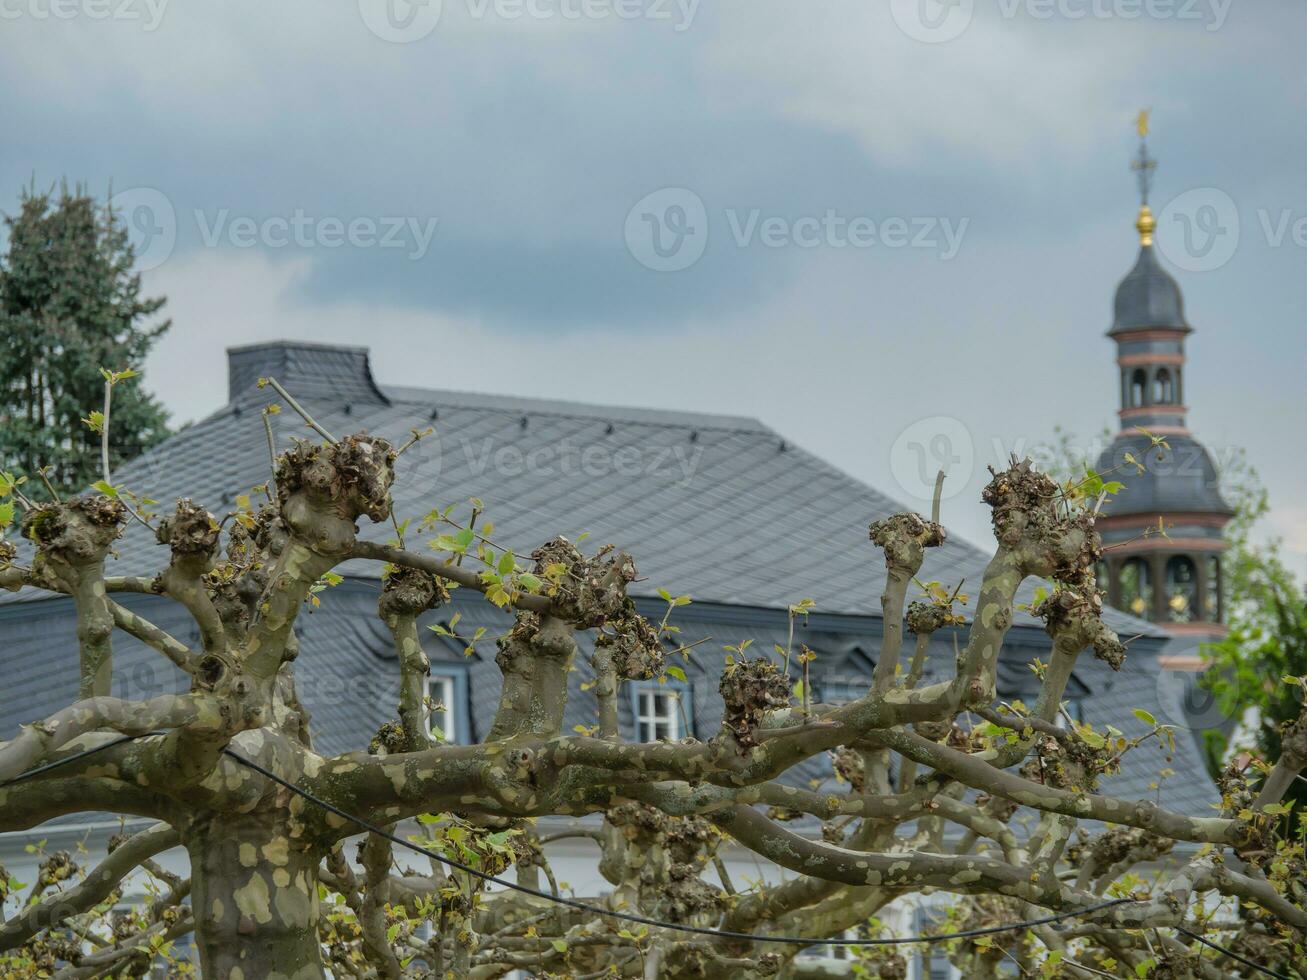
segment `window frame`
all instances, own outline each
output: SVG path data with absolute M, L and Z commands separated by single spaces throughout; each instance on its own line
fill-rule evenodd
M 1164 583 L 1167 621 L 1175 623 L 1189 623 L 1203 619 L 1203 596 L 1200 589 L 1198 564 L 1190 554 L 1179 553 L 1168 556 L 1164 566 Z M 1183 569 L 1188 576 L 1187 582 L 1179 580 Z
M 1153 404 L 1168 405 L 1176 403 L 1175 388 L 1172 372 L 1165 366 L 1160 366 L 1155 373 L 1153 381 Z
M 468 672 L 466 665 L 438 661 L 431 664 L 425 684 L 425 694 L 428 699 L 439 701 L 445 706 L 446 723 L 442 726 L 441 735 L 447 744 L 470 744 L 472 740 L 470 721 Z M 424 711 L 429 731 L 435 734 L 432 728 L 433 712 L 428 704 Z M 450 695 L 448 699 L 437 695 L 435 688 L 437 684 L 448 689 Z
M 642 707 L 645 696 L 654 697 L 660 693 L 668 696 L 668 702 L 671 707 L 669 726 L 671 733 L 667 740 L 673 742 L 694 734 L 693 689 L 691 684 L 669 679 L 663 684 L 655 680 L 628 682 L 629 688 L 633 735 L 637 742 L 655 742 L 659 738 L 645 738 L 642 729 L 646 717 L 653 719 L 650 723 L 653 727 L 651 734 L 655 733 L 659 723 L 655 716 L 646 714 Z
M 1152 565 L 1144 556 L 1133 555 L 1126 558 L 1117 569 L 1118 594 L 1121 610 L 1146 620 L 1155 620 L 1156 585 L 1152 580 Z M 1128 570 L 1137 570 L 1133 589 L 1127 594 L 1127 574 Z M 1143 608 L 1137 609 L 1133 606 L 1137 600 Z
M 1129 394 L 1127 407 L 1135 408 L 1146 407 L 1149 403 L 1150 393 L 1149 379 L 1146 371 L 1141 367 L 1136 369 L 1130 376 L 1128 390 Z

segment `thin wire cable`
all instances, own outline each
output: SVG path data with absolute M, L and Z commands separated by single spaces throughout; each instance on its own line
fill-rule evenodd
M 1294 978 L 1262 966 L 1180 925 L 1173 926 L 1177 931 L 1222 954 L 1264 975 L 1276 978 L 1280 980 L 1294 980 Z
M 119 738 L 90 748 L 19 774 L 3 782 L 0 786 L 12 785 L 35 777 L 123 744 L 147 737 L 162 735 L 162 732 L 151 732 L 138 735 L 124 735 Z
M 634 914 L 611 910 L 547 892 L 494 876 L 389 832 L 326 801 L 228 748 L 223 748 L 223 754 L 319 807 L 367 831 L 396 844 L 492 884 L 588 913 L 670 931 L 752 942 L 798 945 L 855 946 L 876 946 L 929 944 L 1027 929 L 1087 915 L 1124 904 L 1137 904 L 1140 900 L 1121 897 L 1077 910 L 1011 924 L 930 936 L 899 937 L 882 939 L 817 938 L 753 934 L 670 923 Z M 137 735 L 126 735 L 24 772 L 0 784 L 11 785 L 31 779 L 115 747 L 143 738 L 161 736 L 161 731 Z M 1282 980 L 1295 980 L 1287 975 L 1270 970 L 1182 926 L 1175 925 L 1177 931 L 1262 974 Z
M 1078 910 L 1017 923 L 940 935 L 879 939 L 818 938 L 762 935 L 665 922 L 635 914 L 611 910 L 547 892 L 488 874 L 438 852 L 405 839 L 337 807 L 228 748 L 222 751 L 230 758 L 319 807 L 373 834 L 489 883 L 591 914 L 661 929 L 716 938 L 775 944 L 843 946 L 882 946 L 940 942 L 1026 929 L 1088 914 L 1124 904 L 1137 903 L 1136 899 L 1120 898 L 1100 903 Z

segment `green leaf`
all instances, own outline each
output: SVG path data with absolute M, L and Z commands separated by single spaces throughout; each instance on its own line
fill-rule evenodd
M 93 484 L 93 488 L 102 494 L 113 499 L 117 499 L 119 495 L 119 489 L 115 487 L 103 480 L 100 480 Z
M 1079 731 L 1080 738 L 1092 748 L 1101 749 L 1107 744 L 1103 736 L 1089 728 L 1084 728 Z
M 665 672 L 683 683 L 687 680 L 686 675 L 683 669 L 677 666 L 667 666 Z
M 464 550 L 471 545 L 475 538 L 475 533 L 471 528 L 466 528 L 459 531 L 453 538 L 458 545 L 460 550 Z
M 1154 716 L 1144 709 L 1134 709 L 1133 713 L 1135 717 L 1142 721 L 1146 724 L 1155 727 L 1157 722 Z
M 11 500 L 0 504 L 0 529 L 7 528 L 12 524 L 15 512 L 14 502 Z
M 539 578 L 530 572 L 525 572 L 518 576 L 518 581 L 521 586 L 528 591 L 533 592 L 538 592 L 542 584 Z
M 500 558 L 497 568 L 501 575 L 507 575 L 514 571 L 515 565 L 514 557 L 512 551 L 506 551 Z
M 568 950 L 568 945 L 566 941 L 561 939 L 554 939 L 551 944 L 557 952 L 564 953 Z

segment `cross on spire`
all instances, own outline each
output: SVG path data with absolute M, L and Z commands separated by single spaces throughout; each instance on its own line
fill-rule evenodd
M 1153 174 L 1157 166 L 1157 161 L 1149 156 L 1146 141 L 1149 129 L 1149 109 L 1142 109 L 1136 119 L 1136 127 L 1140 139 L 1138 155 L 1131 165 L 1136 174 L 1141 197 L 1141 204 L 1147 206 L 1152 183 Z

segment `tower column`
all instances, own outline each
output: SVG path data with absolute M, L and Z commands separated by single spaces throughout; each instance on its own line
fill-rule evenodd
M 1147 557 L 1153 582 L 1153 620 L 1160 623 L 1168 621 L 1170 617 L 1169 612 L 1169 598 L 1167 594 L 1165 574 L 1167 556 L 1160 552 L 1155 552 Z

